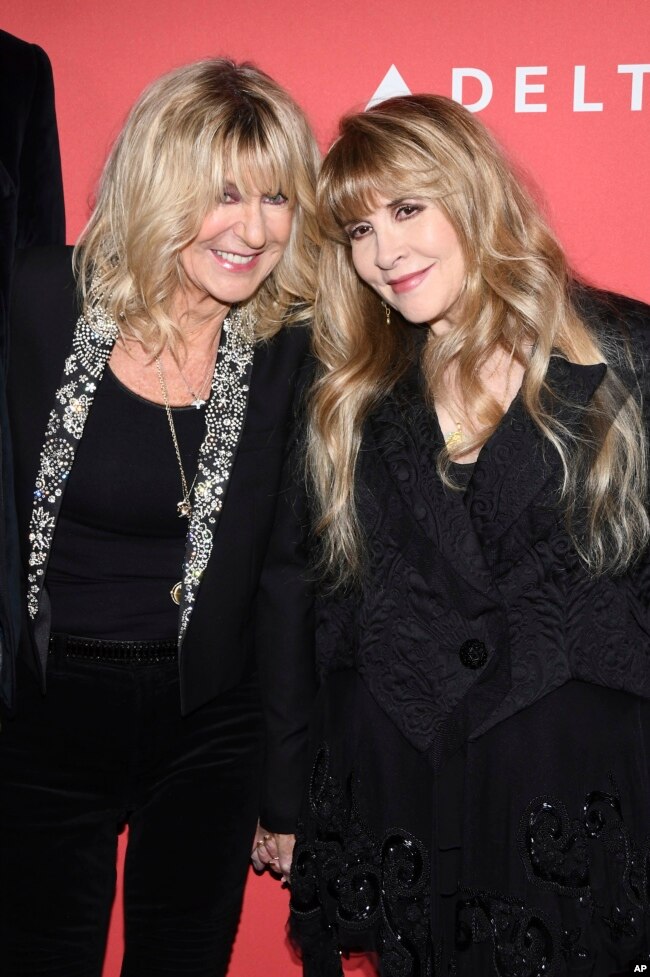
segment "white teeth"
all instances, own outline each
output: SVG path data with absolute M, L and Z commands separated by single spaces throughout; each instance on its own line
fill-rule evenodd
M 256 255 L 241 255 L 233 253 L 216 250 L 214 251 L 220 258 L 229 262 L 230 263 L 243 265 L 251 262 Z

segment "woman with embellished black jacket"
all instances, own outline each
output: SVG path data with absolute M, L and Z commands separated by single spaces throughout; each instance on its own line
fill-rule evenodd
M 67 248 L 29 251 L 16 268 L 8 384 L 25 580 L 25 628 L 18 661 L 15 713 L 4 716 L 0 744 L 0 957 L 3 977 L 37 974 L 89 977 L 100 974 L 114 888 L 117 831 L 129 825 L 125 870 L 125 954 L 121 975 L 214 977 L 226 972 L 252 846 L 255 865 L 288 873 L 306 754 L 306 729 L 313 691 L 311 599 L 304 572 L 300 488 L 290 435 L 307 368 L 309 337 L 303 321 L 313 299 L 314 189 L 319 154 L 304 115 L 287 93 L 257 68 L 217 59 L 183 67 L 155 82 L 136 103 L 106 165 L 93 215 L 73 256 Z
M 572 285 L 562 251 L 491 138 L 475 117 L 445 97 L 415 96 L 391 100 L 344 120 L 321 173 L 316 203 L 324 234 L 314 339 L 320 365 L 311 407 L 309 461 L 318 521 L 323 579 L 318 615 L 317 660 L 323 681 L 312 727 L 314 762 L 292 867 L 292 924 L 308 977 L 341 975 L 339 951 L 354 948 L 376 953 L 383 977 L 550 977 L 607 977 L 650 949 L 649 827 L 650 823 L 650 636 L 647 489 L 647 419 L 650 310 L 641 304 Z

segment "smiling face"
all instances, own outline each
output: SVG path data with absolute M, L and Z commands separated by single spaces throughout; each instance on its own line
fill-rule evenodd
M 245 302 L 250 299 L 282 258 L 290 239 L 293 216 L 293 209 L 281 193 L 271 195 L 253 191 L 245 195 L 232 185 L 228 185 L 223 194 L 222 199 L 205 218 L 195 239 L 181 252 L 180 260 L 187 279 L 183 299 L 190 312 L 190 317 L 205 318 L 227 312 L 233 304 Z
M 457 234 L 446 216 L 432 201 L 417 196 L 393 201 L 380 197 L 374 210 L 363 218 L 345 226 L 351 242 L 352 260 L 359 277 L 376 291 L 385 302 L 399 311 L 406 320 L 415 323 L 429 323 L 434 332 L 441 333 L 449 329 L 451 316 L 462 289 L 466 272 L 465 261 Z

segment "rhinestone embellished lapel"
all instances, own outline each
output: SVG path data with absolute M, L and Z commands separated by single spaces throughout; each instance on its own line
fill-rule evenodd
M 245 419 L 254 351 L 253 326 L 237 308 L 224 320 L 212 383 L 212 393 L 205 412 L 206 432 L 200 449 L 197 474 L 192 495 L 192 512 L 188 530 L 185 558 L 183 566 L 183 589 L 180 609 L 179 644 L 184 638 L 196 598 L 201 579 L 211 554 L 216 526 L 223 504 Z
M 44 597 L 44 581 L 55 528 L 66 484 L 95 394 L 117 335 L 116 322 L 97 304 L 84 312 L 76 323 L 71 354 L 65 360 L 62 379 L 48 420 L 36 483 L 29 529 L 30 550 L 27 600 L 28 612 L 37 632 L 50 630 L 39 626 L 49 614 L 49 602 Z M 192 516 L 189 524 L 183 568 L 183 583 L 179 622 L 179 644 L 186 632 L 202 576 L 211 555 L 213 540 L 245 419 L 254 349 L 253 326 L 238 309 L 225 319 L 212 382 L 212 395 L 205 411 L 206 430 L 199 454 L 198 471 L 192 495 Z
M 39 611 L 43 610 L 43 585 L 57 518 L 75 455 L 96 390 L 117 335 L 116 322 L 97 304 L 83 312 L 76 323 L 71 352 L 65 361 L 61 384 L 55 395 L 55 403 L 49 415 L 34 493 L 34 499 L 29 528 L 30 547 L 27 600 L 29 618 L 38 626 Z

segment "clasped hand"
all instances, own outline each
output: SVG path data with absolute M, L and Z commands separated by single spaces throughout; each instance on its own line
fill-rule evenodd
M 252 864 L 257 871 L 262 871 L 267 868 L 282 876 L 282 881 L 288 883 L 295 840 L 295 834 L 284 834 L 267 831 L 258 823 L 255 835 L 251 857 Z

